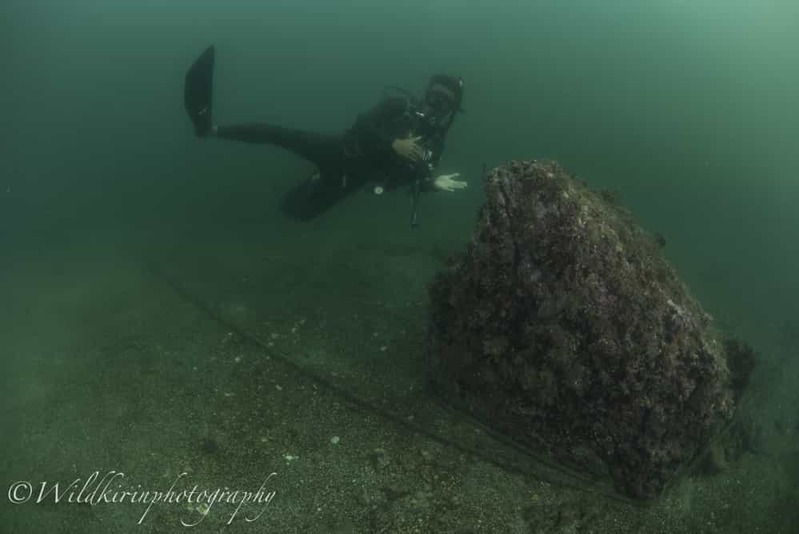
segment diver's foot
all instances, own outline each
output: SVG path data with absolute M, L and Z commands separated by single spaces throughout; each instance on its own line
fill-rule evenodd
M 194 126 L 196 136 L 201 137 L 206 137 L 215 133 L 216 127 L 213 122 L 210 111 L 206 107 L 191 118 Z

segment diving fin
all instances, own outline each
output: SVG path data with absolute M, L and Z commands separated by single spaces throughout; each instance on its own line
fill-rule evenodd
M 215 47 L 212 45 L 207 48 L 191 66 L 185 75 L 184 90 L 184 106 L 193 124 L 197 136 L 203 137 L 209 134 L 213 125 L 212 117 L 213 89 L 213 76 L 215 57 Z

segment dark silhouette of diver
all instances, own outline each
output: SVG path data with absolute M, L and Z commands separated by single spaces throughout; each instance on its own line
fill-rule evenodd
M 376 195 L 401 186 L 411 186 L 414 203 L 411 224 L 416 227 L 416 207 L 420 192 L 427 191 L 453 191 L 465 188 L 466 182 L 454 180 L 460 174 L 434 175 L 444 147 L 446 135 L 461 107 L 464 85 L 462 78 L 439 74 L 432 77 L 421 101 L 402 90 L 403 96 L 386 97 L 371 110 L 358 116 L 355 124 L 341 135 L 329 135 L 292 129 L 264 123 L 221 126 L 215 124 L 212 115 L 215 48 L 210 45 L 191 66 L 185 77 L 184 104 L 198 137 L 212 137 L 254 143 L 271 144 L 288 150 L 313 163 L 317 169 L 307 181 L 299 185 L 287 194 L 282 205 L 284 212 L 300 220 L 308 220 L 318 215 L 349 194 L 370 182 Z

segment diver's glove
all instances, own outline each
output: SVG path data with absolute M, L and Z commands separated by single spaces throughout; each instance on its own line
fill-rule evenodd
M 466 188 L 468 184 L 464 181 L 453 180 L 453 178 L 461 176 L 459 173 L 440 175 L 435 178 L 432 183 L 432 188 L 436 190 L 452 192 Z

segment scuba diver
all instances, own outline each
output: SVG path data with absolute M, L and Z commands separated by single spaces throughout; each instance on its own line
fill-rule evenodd
M 404 96 L 387 97 L 371 110 L 358 116 L 355 124 L 341 135 L 331 135 L 302 131 L 264 123 L 217 126 L 212 117 L 212 102 L 215 49 L 213 45 L 206 49 L 192 65 L 185 76 L 184 104 L 198 137 L 227 139 L 251 143 L 270 144 L 286 149 L 313 163 L 316 170 L 307 181 L 292 189 L 283 200 L 282 210 L 298 220 L 309 220 L 320 214 L 351 193 L 370 183 L 376 195 L 403 186 L 410 186 L 413 199 L 412 226 L 417 226 L 417 204 L 420 193 L 428 191 L 455 191 L 467 187 L 467 182 L 455 180 L 460 173 L 435 175 L 435 171 L 444 148 L 445 137 L 457 114 L 461 112 L 464 84 L 461 78 L 440 74 L 431 78 L 422 101 L 403 91 Z

